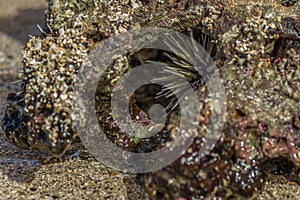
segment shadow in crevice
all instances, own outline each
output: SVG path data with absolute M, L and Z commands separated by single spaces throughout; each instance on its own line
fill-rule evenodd
M 263 162 L 262 167 L 263 165 L 262 169 L 264 173 L 273 175 L 278 176 L 283 176 L 289 180 L 297 183 L 300 184 L 300 178 L 298 174 L 300 173 L 300 169 L 290 160 L 284 157 L 278 157 L 276 158 L 270 158 Z
M 39 35 L 39 29 L 37 28 L 37 24 L 43 26 L 44 22 L 44 12 L 45 8 L 41 8 L 37 9 L 27 9 L 21 10 L 19 11 L 17 16 L 9 18 L 10 17 L 0 18 L 0 32 L 3 32 L 22 43 L 23 45 L 26 44 L 27 40 L 29 39 L 29 35 Z
M 43 151 L 26 150 L 22 150 L 14 146 L 7 141 L 4 136 L 0 130 L 0 172 L 5 175 L 11 180 L 19 182 L 31 182 L 33 179 L 34 181 L 35 173 L 42 164 L 43 164 L 43 160 L 47 159 L 51 159 L 50 155 Z

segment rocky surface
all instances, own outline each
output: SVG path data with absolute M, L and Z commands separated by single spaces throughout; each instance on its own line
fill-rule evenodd
M 83 160 L 79 158 L 71 159 L 64 158 L 60 159 L 53 159 L 44 151 L 26 151 L 18 149 L 9 144 L 2 138 L 1 167 L 3 167 L 3 198 L 12 198 L 12 195 L 21 196 L 25 198 L 67 198 L 74 195 L 78 198 L 98 197 L 110 199 L 121 199 L 126 198 L 131 199 L 146 199 L 144 192 L 135 182 L 134 176 L 126 175 L 107 169 L 92 159 Z M 232 106 L 242 107 L 243 111 L 232 112 L 233 122 L 239 122 L 236 135 L 240 135 L 236 139 L 228 138 L 228 148 L 226 142 L 220 145 L 219 149 L 226 149 L 222 154 L 216 147 L 215 151 L 217 156 L 204 161 L 205 169 L 214 172 L 214 168 L 217 164 L 225 177 L 217 177 L 209 182 L 204 178 L 199 180 L 210 193 L 216 187 L 223 187 L 222 182 L 229 179 L 226 174 L 234 173 L 238 174 L 240 170 L 231 170 L 233 166 L 237 169 L 250 166 L 251 170 L 245 173 L 257 173 L 254 163 L 249 163 L 250 158 L 257 158 L 261 161 L 260 152 L 264 153 L 262 157 L 271 158 L 274 154 L 285 157 L 291 156 L 293 163 L 298 164 L 297 157 L 293 157 L 296 150 L 294 135 L 284 131 L 278 131 L 277 126 L 281 127 L 281 123 L 289 122 L 289 116 L 284 117 L 280 122 L 275 124 L 269 116 L 273 115 L 252 115 L 251 110 L 254 105 L 249 104 L 245 109 L 242 104 L 232 104 Z M 298 41 L 291 36 L 295 34 L 291 28 L 285 27 L 284 35 L 276 29 L 282 30 L 280 23 L 285 16 L 294 17 L 299 16 L 299 3 L 289 7 L 283 7 L 279 2 L 275 2 L 271 11 L 267 14 L 267 8 L 261 3 L 247 5 L 248 12 L 258 16 L 258 19 L 245 20 L 235 29 L 222 30 L 227 32 L 229 37 L 223 37 L 223 42 L 234 46 L 236 48 L 225 48 L 225 54 L 230 57 L 234 54 L 238 55 L 235 59 L 227 60 L 228 64 L 232 69 L 239 68 L 246 74 L 251 72 L 253 66 L 259 65 L 267 68 L 273 66 L 280 68 L 280 63 L 284 66 L 297 66 L 297 47 L 295 52 L 291 51 L 281 56 L 271 48 L 261 48 L 265 47 L 272 47 L 277 37 L 288 38 L 284 41 Z M 185 174 L 173 174 L 174 165 L 179 165 L 183 172 L 188 168 L 179 162 L 163 171 L 155 173 L 146 181 L 149 193 L 156 196 L 158 192 L 161 197 L 170 198 L 170 187 L 176 191 L 176 187 L 180 187 L 173 178 L 182 179 L 184 185 Z M 265 192 L 258 198 L 275 198 L 279 197 L 290 198 L 299 193 L 299 186 L 290 178 L 276 178 L 272 175 L 270 180 L 265 183 Z M 6 84 L 16 79 L 18 58 L 9 55 L 6 47 L 4 54 L 6 64 L 16 62 L 9 68 L 5 63 L 3 68 L 5 72 L 3 78 L 3 97 L 7 95 L 8 91 L 12 91 L 13 87 Z M 54 28 L 49 39 L 56 43 L 59 29 L 55 25 L 68 29 L 68 16 L 62 19 L 57 16 L 59 9 L 48 13 L 49 24 Z M 216 23 L 220 25 L 227 16 L 218 17 L 218 9 L 223 8 L 221 4 L 216 4 L 209 8 L 209 12 L 204 25 L 207 29 Z M 250 43 L 244 40 L 248 33 L 269 30 L 266 34 L 266 38 Z M 273 130 L 273 135 L 267 132 L 267 137 L 262 137 L 266 145 L 262 146 L 256 143 L 258 131 L 252 131 L 256 125 L 263 135 L 267 128 Z M 129 18 L 124 24 L 111 24 L 103 21 L 104 26 L 111 27 L 108 32 L 122 31 L 124 27 L 128 27 Z M 172 11 L 170 16 L 160 22 L 168 24 L 172 18 L 182 12 L 182 4 Z M 232 89 L 231 98 L 241 98 L 237 103 L 241 102 L 250 95 L 245 93 L 235 97 L 236 93 L 243 84 Z M 107 37 L 106 33 L 101 31 L 97 33 L 87 32 L 93 35 L 93 41 L 102 40 L 101 36 Z M 19 36 L 10 37 L 11 31 L 3 35 L 4 41 L 13 43 Z M 47 44 L 43 38 L 37 38 L 30 41 L 25 54 L 32 51 L 32 44 L 37 41 L 41 41 Z M 238 8 L 238 5 L 245 6 L 242 2 L 229 2 L 227 9 Z M 252 76 L 259 78 L 262 73 L 268 74 L 270 72 L 257 70 Z M 243 145 L 247 141 L 256 148 L 250 152 L 249 146 Z M 247 54 L 266 60 L 247 58 Z M 283 60 L 268 60 L 271 55 Z M 230 185 L 237 188 L 242 186 L 238 180 L 236 184 Z M 252 51 L 256 46 L 260 46 L 259 53 Z M 148 9 L 162 9 L 159 4 Z M 238 158 L 238 163 L 230 160 L 232 156 Z M 281 16 L 278 20 L 272 13 L 277 13 Z M 66 35 L 73 34 L 70 30 L 65 30 Z M 235 140 L 235 146 L 231 145 L 230 140 Z M 296 107 L 292 101 L 286 104 Z M 278 138 L 279 142 L 274 144 L 274 138 Z M 181 28 L 174 20 L 174 26 Z M 249 89 L 259 87 L 256 85 L 252 85 Z M 263 94 L 260 98 L 268 100 Z M 168 178 L 173 181 L 164 183 Z M 213 165 L 208 164 L 210 159 L 212 160 Z M 241 27 L 246 31 L 241 34 Z M 293 195 L 286 195 L 292 190 Z M 230 76 L 236 78 L 232 82 L 240 80 L 236 77 Z M 152 16 L 152 20 L 160 16 Z M 292 80 L 290 75 L 286 80 Z M 271 79 L 276 75 L 270 74 Z M 108 14 L 113 17 L 114 12 Z M 286 189 L 282 193 L 281 187 Z M 179 197 L 175 192 L 171 194 Z M 280 48 L 285 48 L 279 43 Z M 236 23 L 235 19 L 230 23 Z M 229 163 L 223 163 L 229 159 Z M 60 6 L 56 4 L 51 7 Z M 224 69 L 224 74 L 228 73 Z M 297 175 L 297 170 L 293 171 Z M 278 172 L 276 170 L 270 173 Z
M 70 159 L 66 158 L 57 160 L 45 152 L 21 150 L 12 145 L 4 138 L 1 129 L 0 144 L 0 185 L 1 183 L 0 196 L 1 199 L 121 199 L 147 199 L 142 188 L 136 184 L 134 175 L 126 175 L 107 168 L 100 163 L 92 159 L 81 159 L 77 157 Z M 18 79 L 18 74 L 22 67 L 21 60 L 21 53 L 26 41 L 29 39 L 29 34 L 33 35 L 39 32 L 36 24 L 43 24 L 44 11 L 47 7 L 48 2 L 41 0 L 17 1 L 4 1 L 0 0 L 0 69 L 1 73 L 0 77 L 0 113 L 2 119 L 6 105 L 7 94 L 15 92 L 19 89 L 19 83 L 10 84 Z

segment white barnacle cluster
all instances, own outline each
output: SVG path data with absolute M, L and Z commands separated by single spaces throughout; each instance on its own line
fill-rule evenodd
M 298 97 L 291 95 L 292 91 L 296 91 L 300 86 L 296 83 L 298 79 L 299 68 L 296 59 L 299 55 L 295 49 L 287 47 L 288 50 L 280 47 L 285 39 L 283 32 L 285 32 L 282 26 L 282 16 L 271 9 L 266 11 L 261 15 L 251 19 L 246 19 L 242 24 L 234 26 L 222 36 L 222 41 L 225 45 L 224 52 L 229 59 L 225 62 L 225 67 L 221 69 L 223 78 L 226 82 L 227 91 L 231 100 L 234 104 L 236 109 L 242 109 L 245 114 L 252 115 L 253 119 L 267 122 L 275 127 L 279 127 L 286 123 L 292 123 L 293 109 L 299 108 Z M 289 58 L 284 58 L 287 54 Z
M 139 23 L 133 23 L 134 19 L 134 11 L 141 9 L 141 2 L 135 1 L 109 1 L 103 0 L 99 1 L 77 0 L 68 1 L 66 0 L 62 0 L 60 1 L 50 1 L 50 7 L 47 12 L 47 22 L 54 30 L 65 29 L 76 29 L 82 33 L 91 34 L 99 33 L 103 34 L 107 37 L 111 34 L 117 34 L 125 31 L 136 26 L 139 27 Z
M 31 118 L 31 130 L 37 130 L 31 132 L 31 138 L 38 137 L 41 131 L 47 133 L 48 144 L 51 148 L 55 149 L 57 145 L 68 145 L 74 136 L 72 136 L 72 124 L 71 119 L 72 93 L 76 72 L 87 55 L 88 50 L 85 36 L 79 34 L 75 29 L 68 29 L 66 30 L 60 30 L 58 36 L 54 36 L 50 33 L 45 37 L 34 37 L 29 40 L 23 52 L 24 76 L 24 80 L 26 84 L 25 93 L 25 114 Z
M 124 31 L 134 26 L 132 16 L 134 9 L 139 9 L 139 4 L 132 1 L 128 2 L 124 1 L 117 3 L 113 2 L 101 1 L 73 0 L 71 1 L 63 0 L 54 0 L 49 2 L 49 6 L 46 12 L 46 29 L 39 28 L 42 33 L 38 36 L 31 36 L 23 51 L 23 84 L 20 92 L 11 97 L 7 111 L 7 119 L 4 126 L 6 134 L 10 141 L 16 145 L 24 148 L 37 149 L 46 149 L 56 156 L 60 156 L 69 148 L 71 143 L 78 139 L 78 134 L 75 130 L 71 117 L 74 85 L 76 74 L 82 67 L 82 63 L 86 59 L 89 52 L 102 40 L 110 36 Z
M 280 24 L 281 20 L 280 17 L 272 16 L 266 14 L 258 18 L 250 19 L 251 18 L 246 19 L 244 23 L 240 25 L 234 25 L 230 31 L 223 35 L 223 43 L 231 45 L 224 49 L 227 54 L 233 49 L 236 51 L 236 56 L 232 57 L 231 63 L 236 62 L 240 65 L 242 65 L 247 62 L 247 63 L 251 63 L 255 62 L 258 57 L 272 52 L 275 40 L 279 38 L 278 33 L 281 27 Z M 233 45 L 230 41 L 234 41 Z

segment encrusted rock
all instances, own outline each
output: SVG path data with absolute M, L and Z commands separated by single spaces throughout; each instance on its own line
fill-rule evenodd
M 124 1 L 51 0 L 46 15 L 46 25 L 41 34 L 30 39 L 23 51 L 23 70 L 24 78 L 21 90 L 15 94 L 10 94 L 3 124 L 4 133 L 12 143 L 20 147 L 30 149 L 48 149 L 54 156 L 60 156 L 73 147 L 73 144 L 80 141 L 71 118 L 74 79 L 84 60 L 89 54 L 102 40 L 130 29 L 138 29 L 142 27 L 165 27 L 184 33 L 193 32 L 196 39 L 208 34 L 211 40 L 205 48 L 213 48 L 216 52 L 213 56 L 225 85 L 227 100 L 227 117 L 221 137 L 210 155 L 199 158 L 198 153 L 201 148 L 203 132 L 199 128 L 199 134 L 190 147 L 179 159 L 169 166 L 141 177 L 148 193 L 159 199 L 196 199 L 219 197 L 227 198 L 239 196 L 252 198 L 261 187 L 263 182 L 262 164 L 267 158 L 285 157 L 300 167 L 299 137 L 300 131 L 300 57 L 299 18 L 289 17 L 273 7 L 260 4 L 253 4 L 192 1 L 159 0 L 155 1 L 134 0 Z M 144 62 L 142 58 L 157 59 L 157 54 L 148 55 L 149 51 L 138 51 L 119 57 L 105 72 L 106 77 L 100 80 L 98 93 L 96 95 L 96 108 L 99 121 L 105 129 L 109 129 L 109 138 L 119 146 L 134 151 L 146 151 L 160 146 L 163 142 L 171 140 L 172 130 L 177 130 L 178 126 L 171 118 L 165 130 L 154 140 L 137 140 L 125 134 L 120 127 L 112 126 L 114 120 L 109 111 L 109 103 L 112 84 L 126 71 Z M 203 126 L 208 123 L 211 109 L 205 107 L 210 104 L 205 100 L 203 115 L 199 116 L 199 123 Z M 134 115 L 141 113 L 148 117 L 132 98 L 130 104 L 136 105 Z

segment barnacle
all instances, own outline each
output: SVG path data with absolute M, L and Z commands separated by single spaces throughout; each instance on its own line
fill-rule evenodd
M 82 37 L 75 37 L 75 39 L 70 39 L 71 34 L 75 34 L 74 30 L 66 30 L 57 37 L 50 34 L 46 38 L 34 37 L 28 41 L 27 46 L 24 51 L 23 61 L 25 65 L 23 69 L 24 77 L 24 81 L 20 92 L 15 95 L 11 94 L 8 99 L 8 108 L 3 121 L 4 132 L 12 143 L 23 148 L 40 149 L 49 149 L 53 154 L 58 155 L 63 154 L 70 144 L 78 138 L 70 119 L 71 111 L 71 102 L 69 98 L 73 90 L 68 86 L 73 84 L 74 78 L 74 74 L 80 64 L 80 56 L 86 55 L 87 51 Z
M 206 128 L 210 121 L 210 117 L 213 112 L 207 89 L 202 79 L 203 74 L 195 71 L 189 53 L 180 53 L 181 46 L 176 46 L 176 40 L 167 41 L 174 51 L 163 55 L 161 51 L 145 49 L 131 52 L 127 55 L 118 55 L 112 65 L 108 67 L 98 85 L 95 108 L 99 122 L 108 135 L 109 139 L 125 149 L 136 152 L 147 152 L 158 148 L 171 141 L 174 134 L 179 131 L 177 117 L 179 113 L 171 109 L 181 101 L 171 103 L 169 108 L 175 112 L 170 113 L 167 126 L 157 135 L 148 139 L 135 138 L 123 131 L 121 127 L 114 126 L 114 117 L 110 113 L 111 89 L 124 73 L 144 62 L 151 61 L 167 66 L 168 72 L 186 79 L 194 88 L 195 92 L 202 93 L 199 118 L 196 122 L 200 125 L 192 145 L 172 164 L 158 171 L 141 175 L 141 180 L 149 194 L 158 199 L 198 199 L 219 197 L 230 198 L 239 196 L 252 198 L 262 186 L 263 180 L 262 164 L 267 160 L 274 157 L 283 157 L 293 162 L 295 166 L 300 167 L 299 139 L 300 129 L 299 111 L 300 65 L 299 19 L 292 16 L 288 17 L 275 9 L 258 3 L 228 2 L 228 4 L 217 1 L 213 2 L 195 1 L 125 1 L 51 0 L 46 15 L 46 27 L 39 36 L 34 36 L 28 42 L 23 52 L 24 78 L 20 92 L 8 95 L 8 102 L 5 116 L 3 120 L 3 129 L 8 139 L 14 144 L 22 148 L 39 149 L 47 149 L 55 156 L 60 156 L 73 147 L 72 144 L 79 142 L 78 134 L 75 130 L 71 116 L 74 78 L 88 54 L 104 39 L 128 30 L 151 26 L 171 28 L 182 33 L 188 33 L 192 31 L 194 39 L 204 47 L 214 59 L 226 87 L 227 107 L 227 119 L 220 138 L 210 154 L 202 156 L 199 152 L 205 141 Z M 130 98 L 132 117 L 142 116 L 145 123 L 151 123 L 145 106 L 142 101 L 144 91 L 155 91 L 154 95 L 160 91 L 155 87 L 151 89 L 147 86 Z M 168 87 L 162 88 L 162 96 L 169 96 Z M 170 87 L 176 85 L 173 77 L 166 77 L 171 83 Z M 183 88 L 177 90 L 181 97 Z M 284 9 L 293 9 L 293 5 Z
M 281 3 L 282 5 L 286 6 L 290 6 L 296 3 L 297 3 L 298 0 L 282 0 Z

